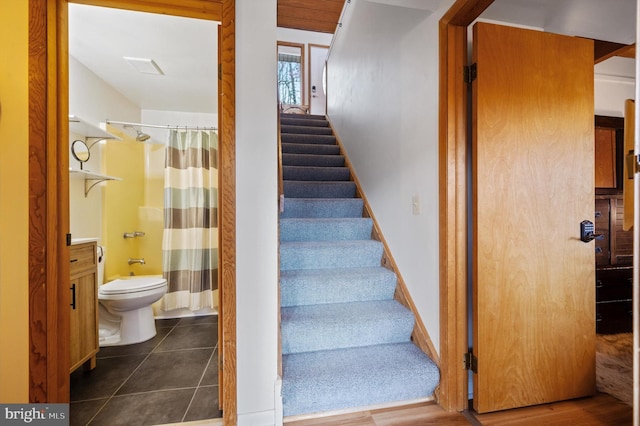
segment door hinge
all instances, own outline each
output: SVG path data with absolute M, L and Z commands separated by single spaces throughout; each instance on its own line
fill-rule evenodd
M 222 80 L 222 64 L 218 64 L 218 80 Z
M 464 79 L 465 83 L 472 83 L 477 77 L 477 64 L 474 63 L 473 65 L 467 66 L 464 67 Z
M 478 362 L 477 357 L 473 354 L 472 350 L 469 350 L 468 352 L 464 354 L 464 369 L 467 370 L 471 370 L 472 372 L 477 373 Z
M 67 233 L 66 236 L 66 246 L 71 246 L 72 242 L 72 235 L 71 233 Z

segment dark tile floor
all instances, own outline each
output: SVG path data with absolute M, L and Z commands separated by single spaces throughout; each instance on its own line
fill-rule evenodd
M 90 372 L 80 368 L 71 374 L 70 425 L 114 425 L 132 426 L 155 425 L 218 418 L 222 416 L 218 408 L 218 356 L 217 315 L 156 321 L 157 335 L 149 341 L 133 345 L 105 347 L 100 349 L 97 358 L 97 367 Z

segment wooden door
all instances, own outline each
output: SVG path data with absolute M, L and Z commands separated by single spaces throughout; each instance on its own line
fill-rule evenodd
M 474 61 L 477 65 L 477 77 L 473 83 L 472 111 L 473 143 L 473 350 L 477 358 L 477 372 L 474 376 L 474 409 L 480 413 L 580 397 L 595 393 L 595 277 L 594 242 L 580 241 L 580 221 L 594 219 L 594 165 L 593 46 L 591 41 L 536 31 L 479 23 L 474 26 Z

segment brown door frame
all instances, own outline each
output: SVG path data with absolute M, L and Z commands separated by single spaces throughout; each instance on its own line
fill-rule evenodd
M 439 243 L 440 257 L 440 357 L 441 380 L 438 396 L 439 404 L 448 411 L 461 411 L 466 409 L 468 404 L 468 386 L 467 371 L 462 368 L 463 356 L 468 350 L 467 272 L 467 190 L 467 159 L 469 154 L 467 150 L 467 88 L 463 78 L 464 68 L 467 63 L 467 28 L 494 0 L 457 0 L 440 20 L 439 27 L 439 183 L 440 227 Z
M 223 407 L 224 425 L 237 424 L 236 346 L 236 329 L 235 182 L 235 0 L 193 0 L 187 3 L 170 0 L 29 0 L 29 253 L 29 402 L 69 402 L 69 294 L 67 290 L 69 277 L 69 251 L 65 241 L 69 230 L 68 156 L 67 152 L 68 130 L 68 39 L 67 33 L 68 1 L 80 3 L 221 21 L 221 67 L 219 116 L 220 120 L 220 258 L 222 322 Z

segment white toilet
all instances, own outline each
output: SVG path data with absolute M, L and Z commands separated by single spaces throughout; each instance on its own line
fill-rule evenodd
M 142 276 L 114 280 L 99 286 L 98 290 L 99 312 L 99 343 L 100 347 L 109 346 L 117 346 L 138 343 L 148 340 L 156 335 L 154 315 L 151 305 L 163 297 L 167 290 L 167 280 L 159 276 Z M 99 273 L 99 285 L 102 280 Z

